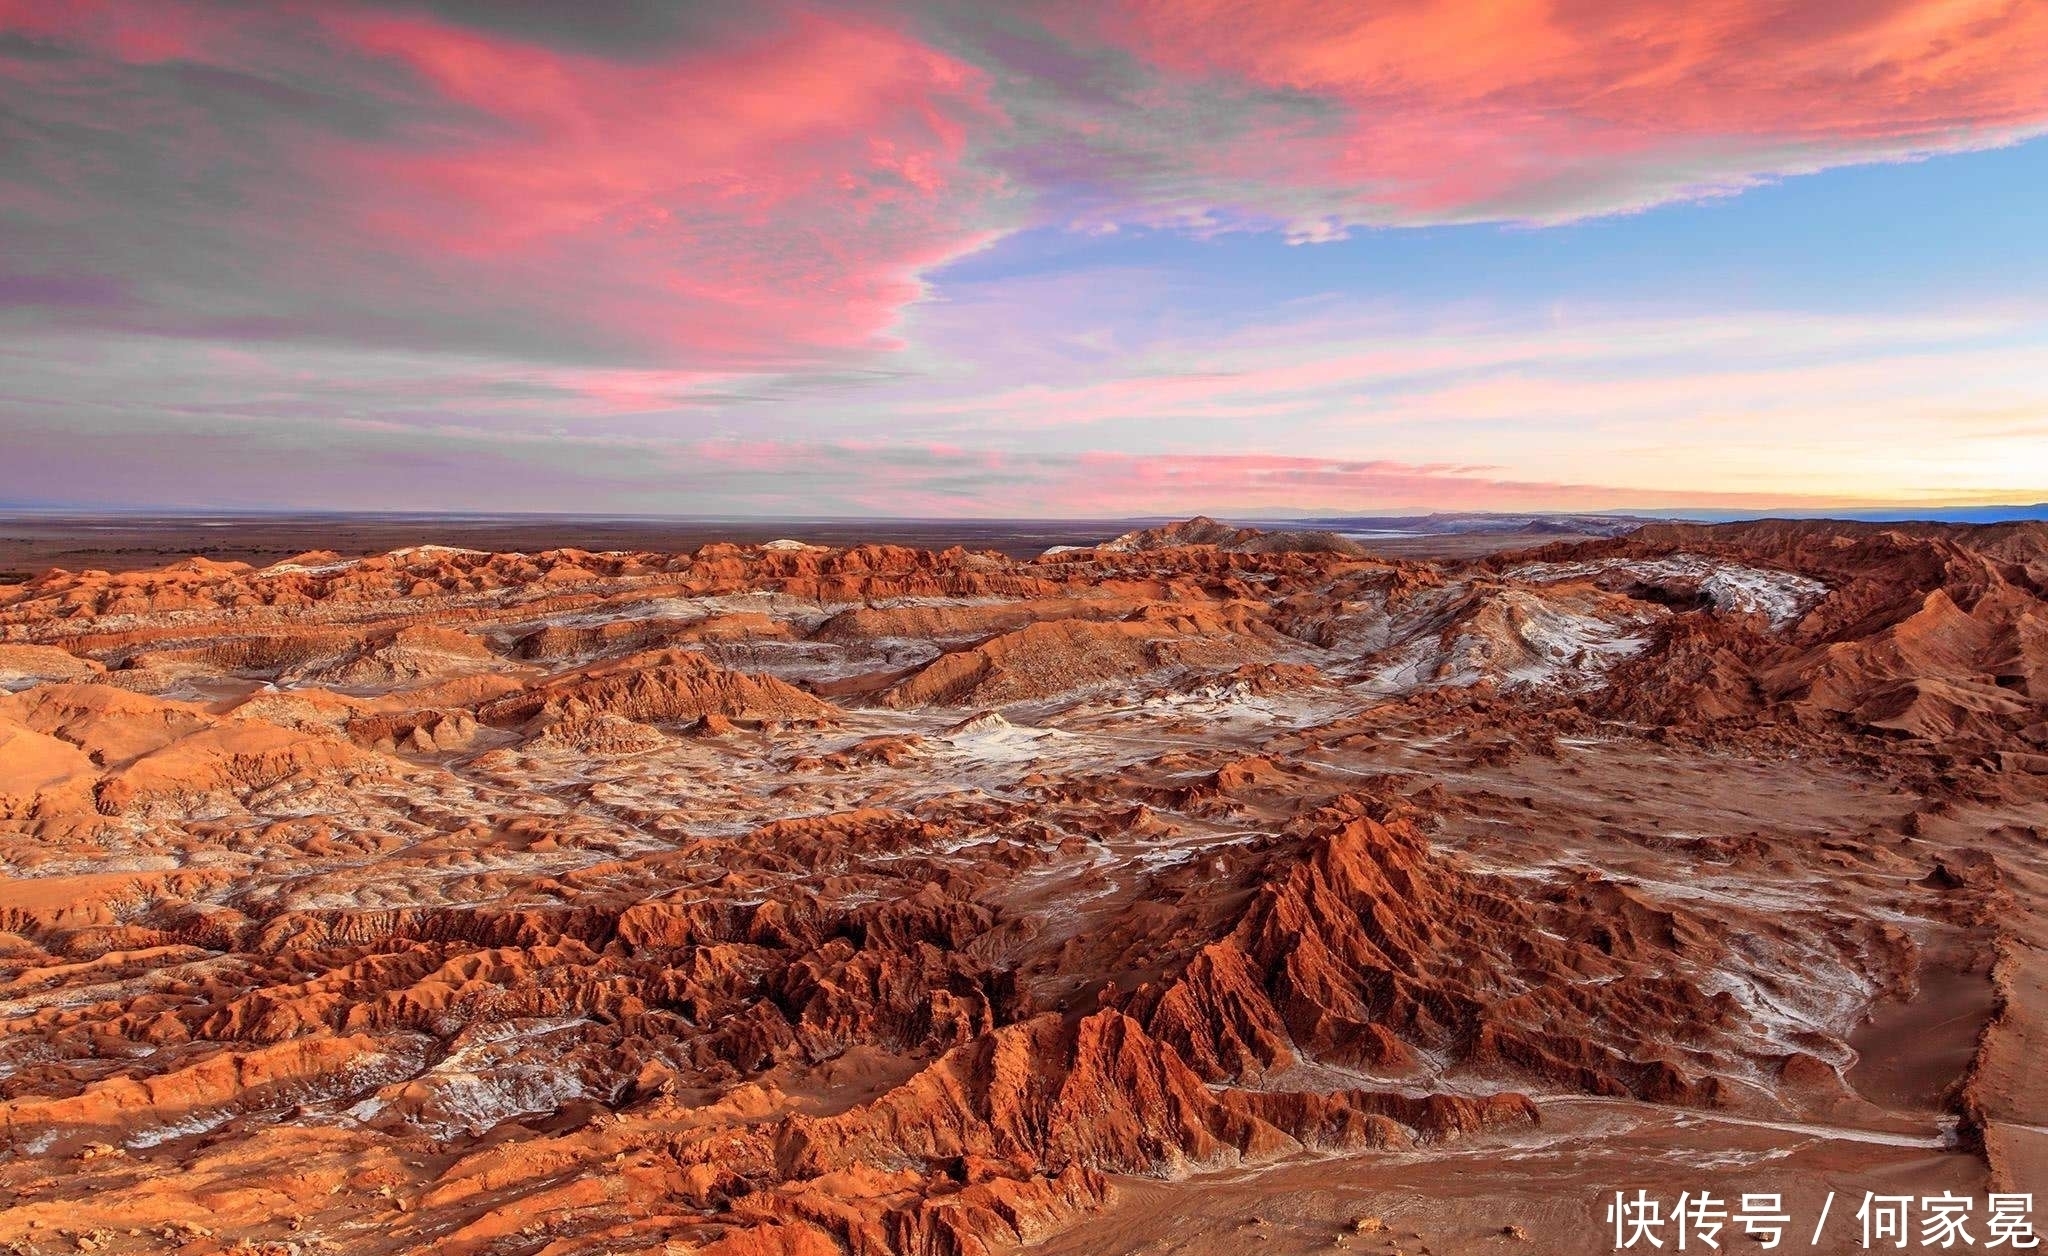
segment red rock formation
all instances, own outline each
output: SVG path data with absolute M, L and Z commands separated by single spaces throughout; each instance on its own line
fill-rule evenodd
M 713 665 L 700 654 L 673 650 L 634 655 L 565 674 L 544 684 L 482 705 L 477 714 L 484 722 L 510 724 L 544 714 L 573 717 L 606 714 L 643 722 L 676 722 L 696 719 L 708 714 L 747 719 L 830 719 L 834 708 L 774 678 L 733 674 Z

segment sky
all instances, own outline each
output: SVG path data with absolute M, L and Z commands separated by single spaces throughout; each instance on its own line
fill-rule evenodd
M 1806 510 L 2040 502 L 2048 491 L 2048 5 L 2036 0 L 885 0 L 563 4 L 548 0 L 0 0 L 0 504 L 62 506 L 1007 517 L 1408 513 L 1427 510 Z

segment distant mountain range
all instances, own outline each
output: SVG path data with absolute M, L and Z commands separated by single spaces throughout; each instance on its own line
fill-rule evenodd
M 1622 534 L 1646 523 L 1670 521 L 1733 522 L 1766 519 L 1832 519 L 1860 522 L 1990 523 L 2017 520 L 2048 520 L 2048 502 L 2025 505 L 1923 508 L 1908 507 L 1828 511 L 1772 511 L 1694 510 L 1569 513 L 1528 512 L 1518 513 L 1468 512 L 1378 516 L 1354 515 L 1308 515 L 1281 517 L 1245 517 L 1245 521 L 1267 528 L 1298 528 L 1350 533 L 1448 534 L 1526 532 L 1532 535 L 1612 536 Z
M 1774 511 L 1761 515 L 1751 512 L 1717 511 L 1682 511 L 1677 517 L 1715 522 L 1734 522 L 1760 518 L 1833 519 L 1863 522 L 1931 522 L 1980 524 L 2020 520 L 2048 520 L 2048 501 L 2029 505 L 2001 505 L 1945 508 L 1905 507 L 1868 510 L 1808 511 Z

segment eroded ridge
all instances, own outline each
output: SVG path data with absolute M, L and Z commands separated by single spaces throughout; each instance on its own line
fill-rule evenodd
M 1564 1128 L 1594 1140 L 1676 1119 L 1736 1169 L 1834 1140 L 1943 1158 L 1945 1181 L 2038 1184 L 2048 1121 L 2027 1054 L 2042 1032 L 2041 898 L 2048 749 L 2048 529 L 1675 525 L 1460 564 L 1383 560 L 1347 537 L 1246 531 L 1199 520 L 1023 561 L 957 550 L 708 545 L 693 553 L 490 554 L 428 545 L 360 559 L 319 552 L 261 569 L 196 559 L 155 573 L 48 572 L 0 599 L 0 1192 L 0 1239 L 46 1250 L 223 1250 L 240 1242 L 367 1252 L 979 1253 L 1080 1232 L 1187 1175 L 1342 1163 L 1362 1177 L 1481 1150 L 1535 1157 Z

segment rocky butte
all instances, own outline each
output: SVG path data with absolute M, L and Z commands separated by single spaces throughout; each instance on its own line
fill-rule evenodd
M 1032 1244 L 1047 1252 L 1609 1251 L 1600 1205 L 1613 1189 L 1775 1191 L 1809 1224 L 1826 1192 L 2048 1190 L 2048 951 L 2048 526 L 1664 525 L 1462 562 L 1388 561 L 1344 536 L 1253 532 L 1198 520 L 1031 559 L 881 546 L 706 545 L 689 554 L 415 548 L 362 558 L 315 552 L 264 568 L 196 559 L 144 573 L 52 571 L 0 590 L 0 1236 L 12 1252 L 717 1253 L 721 1256 L 980 1256 Z M 1817 1250 L 1855 1250 L 1846 1224 Z

